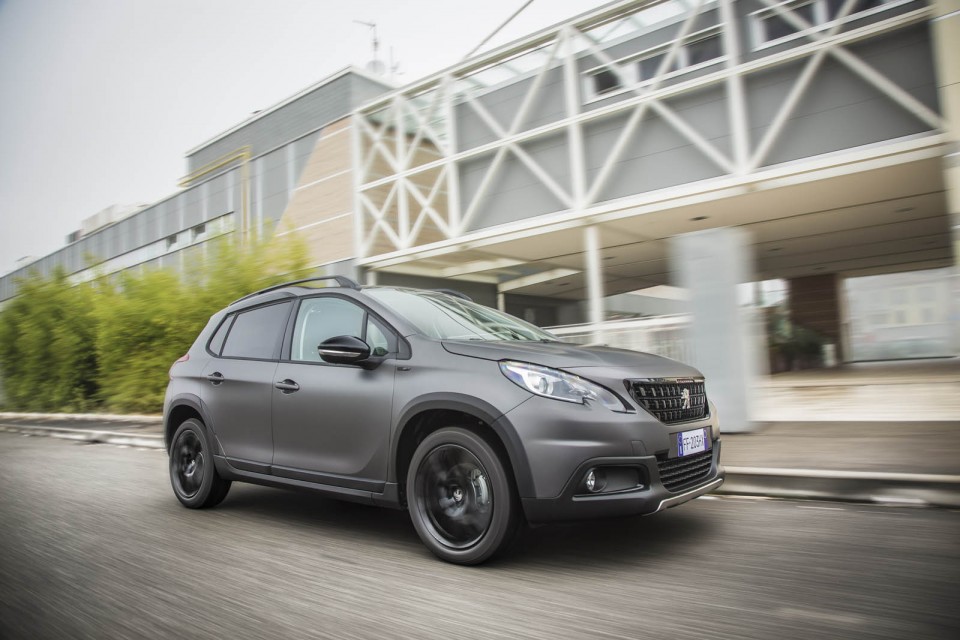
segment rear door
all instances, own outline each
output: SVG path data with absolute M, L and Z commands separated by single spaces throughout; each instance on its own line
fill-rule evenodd
M 397 338 L 385 323 L 352 299 L 330 294 L 301 299 L 286 356 L 277 368 L 275 377 L 286 389 L 273 389 L 274 474 L 327 484 L 374 491 L 382 490 L 386 476 L 397 345 Z M 374 356 L 384 359 L 376 368 L 322 362 L 316 349 L 323 340 L 340 335 L 356 336 L 368 343 Z
M 221 346 L 216 339 L 207 347 L 216 357 L 210 359 L 203 372 L 201 398 L 212 421 L 212 428 L 225 454 L 235 466 L 267 473 L 272 456 L 273 446 L 271 423 L 271 408 L 274 380 L 284 330 L 293 305 L 292 301 L 283 301 L 247 310 L 230 316 L 224 321 L 230 323 Z

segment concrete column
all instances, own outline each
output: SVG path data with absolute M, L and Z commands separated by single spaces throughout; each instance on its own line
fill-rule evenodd
M 931 3 L 934 13 L 932 24 L 932 33 L 940 101 L 942 113 L 947 123 L 946 134 L 951 141 L 944 159 L 944 179 L 948 211 L 951 228 L 954 264 L 952 283 L 952 307 L 950 316 L 952 321 L 952 346 L 954 354 L 960 354 L 960 54 L 960 0 L 935 0 Z
M 790 319 L 792 323 L 814 331 L 825 337 L 827 342 L 835 345 L 838 361 L 844 361 L 841 312 L 841 304 L 839 286 L 839 277 L 835 274 L 818 275 L 793 278 L 788 280 L 790 313 Z
M 592 326 L 592 343 L 602 343 L 604 334 L 602 324 L 605 319 L 603 293 L 603 279 L 600 252 L 599 232 L 596 226 L 585 227 L 584 237 L 585 256 L 589 310 L 589 320 Z
M 722 431 L 744 432 L 754 430 L 750 407 L 752 395 L 757 392 L 756 362 L 752 335 L 753 319 L 748 309 L 741 307 L 738 302 L 738 284 L 752 281 L 752 247 L 747 234 L 739 229 L 713 229 L 677 236 L 671 239 L 670 256 L 674 284 L 688 290 L 692 320 L 690 337 L 695 355 L 693 364 L 705 375 L 708 398 L 717 406 Z

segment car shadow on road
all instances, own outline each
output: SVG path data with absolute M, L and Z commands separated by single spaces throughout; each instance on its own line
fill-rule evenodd
M 568 569 L 580 565 L 593 568 L 603 565 L 622 567 L 625 563 L 643 565 L 647 560 L 665 557 L 708 541 L 716 534 L 716 520 L 708 518 L 705 512 L 689 509 L 667 512 L 650 517 L 637 516 L 568 523 L 554 523 L 530 528 L 522 532 L 515 544 L 501 560 L 499 564 L 510 565 L 537 562 L 562 562 Z
M 717 534 L 718 521 L 693 504 L 649 517 L 633 517 L 569 523 L 554 523 L 530 528 L 522 527 L 516 541 L 505 554 L 485 567 L 517 568 L 533 563 L 562 563 L 569 569 L 607 565 L 622 567 L 625 563 L 638 564 L 707 542 Z M 303 530 L 314 529 L 327 535 L 348 538 L 357 544 L 383 545 L 386 541 L 424 559 L 434 560 L 418 538 L 406 512 L 327 498 L 310 492 L 237 485 L 217 511 L 266 519 Z

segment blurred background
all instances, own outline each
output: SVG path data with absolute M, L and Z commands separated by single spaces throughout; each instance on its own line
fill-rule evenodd
M 253 289 L 307 275 L 346 275 L 368 284 L 451 288 L 547 329 L 566 341 L 643 350 L 694 364 L 705 373 L 726 437 L 730 485 L 752 495 L 955 506 L 960 472 L 960 4 L 956 0 L 624 0 L 611 2 L 255 2 L 88 3 L 0 1 L 0 327 L 3 408 L 11 411 L 109 411 L 157 414 L 171 363 L 222 305 Z M 909 514 L 940 557 L 891 571 L 903 592 L 867 596 L 858 612 L 825 608 L 819 617 L 798 605 L 780 616 L 838 637 L 878 613 L 878 603 L 926 590 L 936 595 L 892 624 L 892 638 L 956 631 L 956 614 L 926 610 L 956 582 L 956 519 Z M 736 478 L 774 477 L 750 470 L 868 475 L 880 484 L 822 491 L 795 474 L 776 487 L 735 483 Z M 815 521 L 814 534 L 870 540 L 866 521 Z M 885 473 L 937 477 L 889 490 Z M 877 562 L 891 538 L 868 541 L 865 562 Z M 569 549 L 547 532 L 541 540 L 562 557 Z M 668 524 L 653 534 L 658 545 L 678 532 Z M 836 548 L 816 550 L 826 564 L 841 554 Z M 575 529 L 570 539 L 589 546 L 590 533 Z M 629 556 L 627 539 L 606 541 Z M 758 519 L 774 526 L 775 506 Z M 861 587 L 878 576 L 865 569 Z

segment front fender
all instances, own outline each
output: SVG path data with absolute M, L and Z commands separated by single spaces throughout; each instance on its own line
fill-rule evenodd
M 513 425 L 503 412 L 484 400 L 469 395 L 449 392 L 439 392 L 421 396 L 402 409 L 391 443 L 391 467 L 390 476 L 392 481 L 399 482 L 396 465 L 397 454 L 402 435 L 415 417 L 427 411 L 436 410 L 448 410 L 460 412 L 470 415 L 490 426 L 502 443 L 507 453 L 520 496 L 535 496 L 532 475 L 530 471 L 528 459 L 522 443 Z

